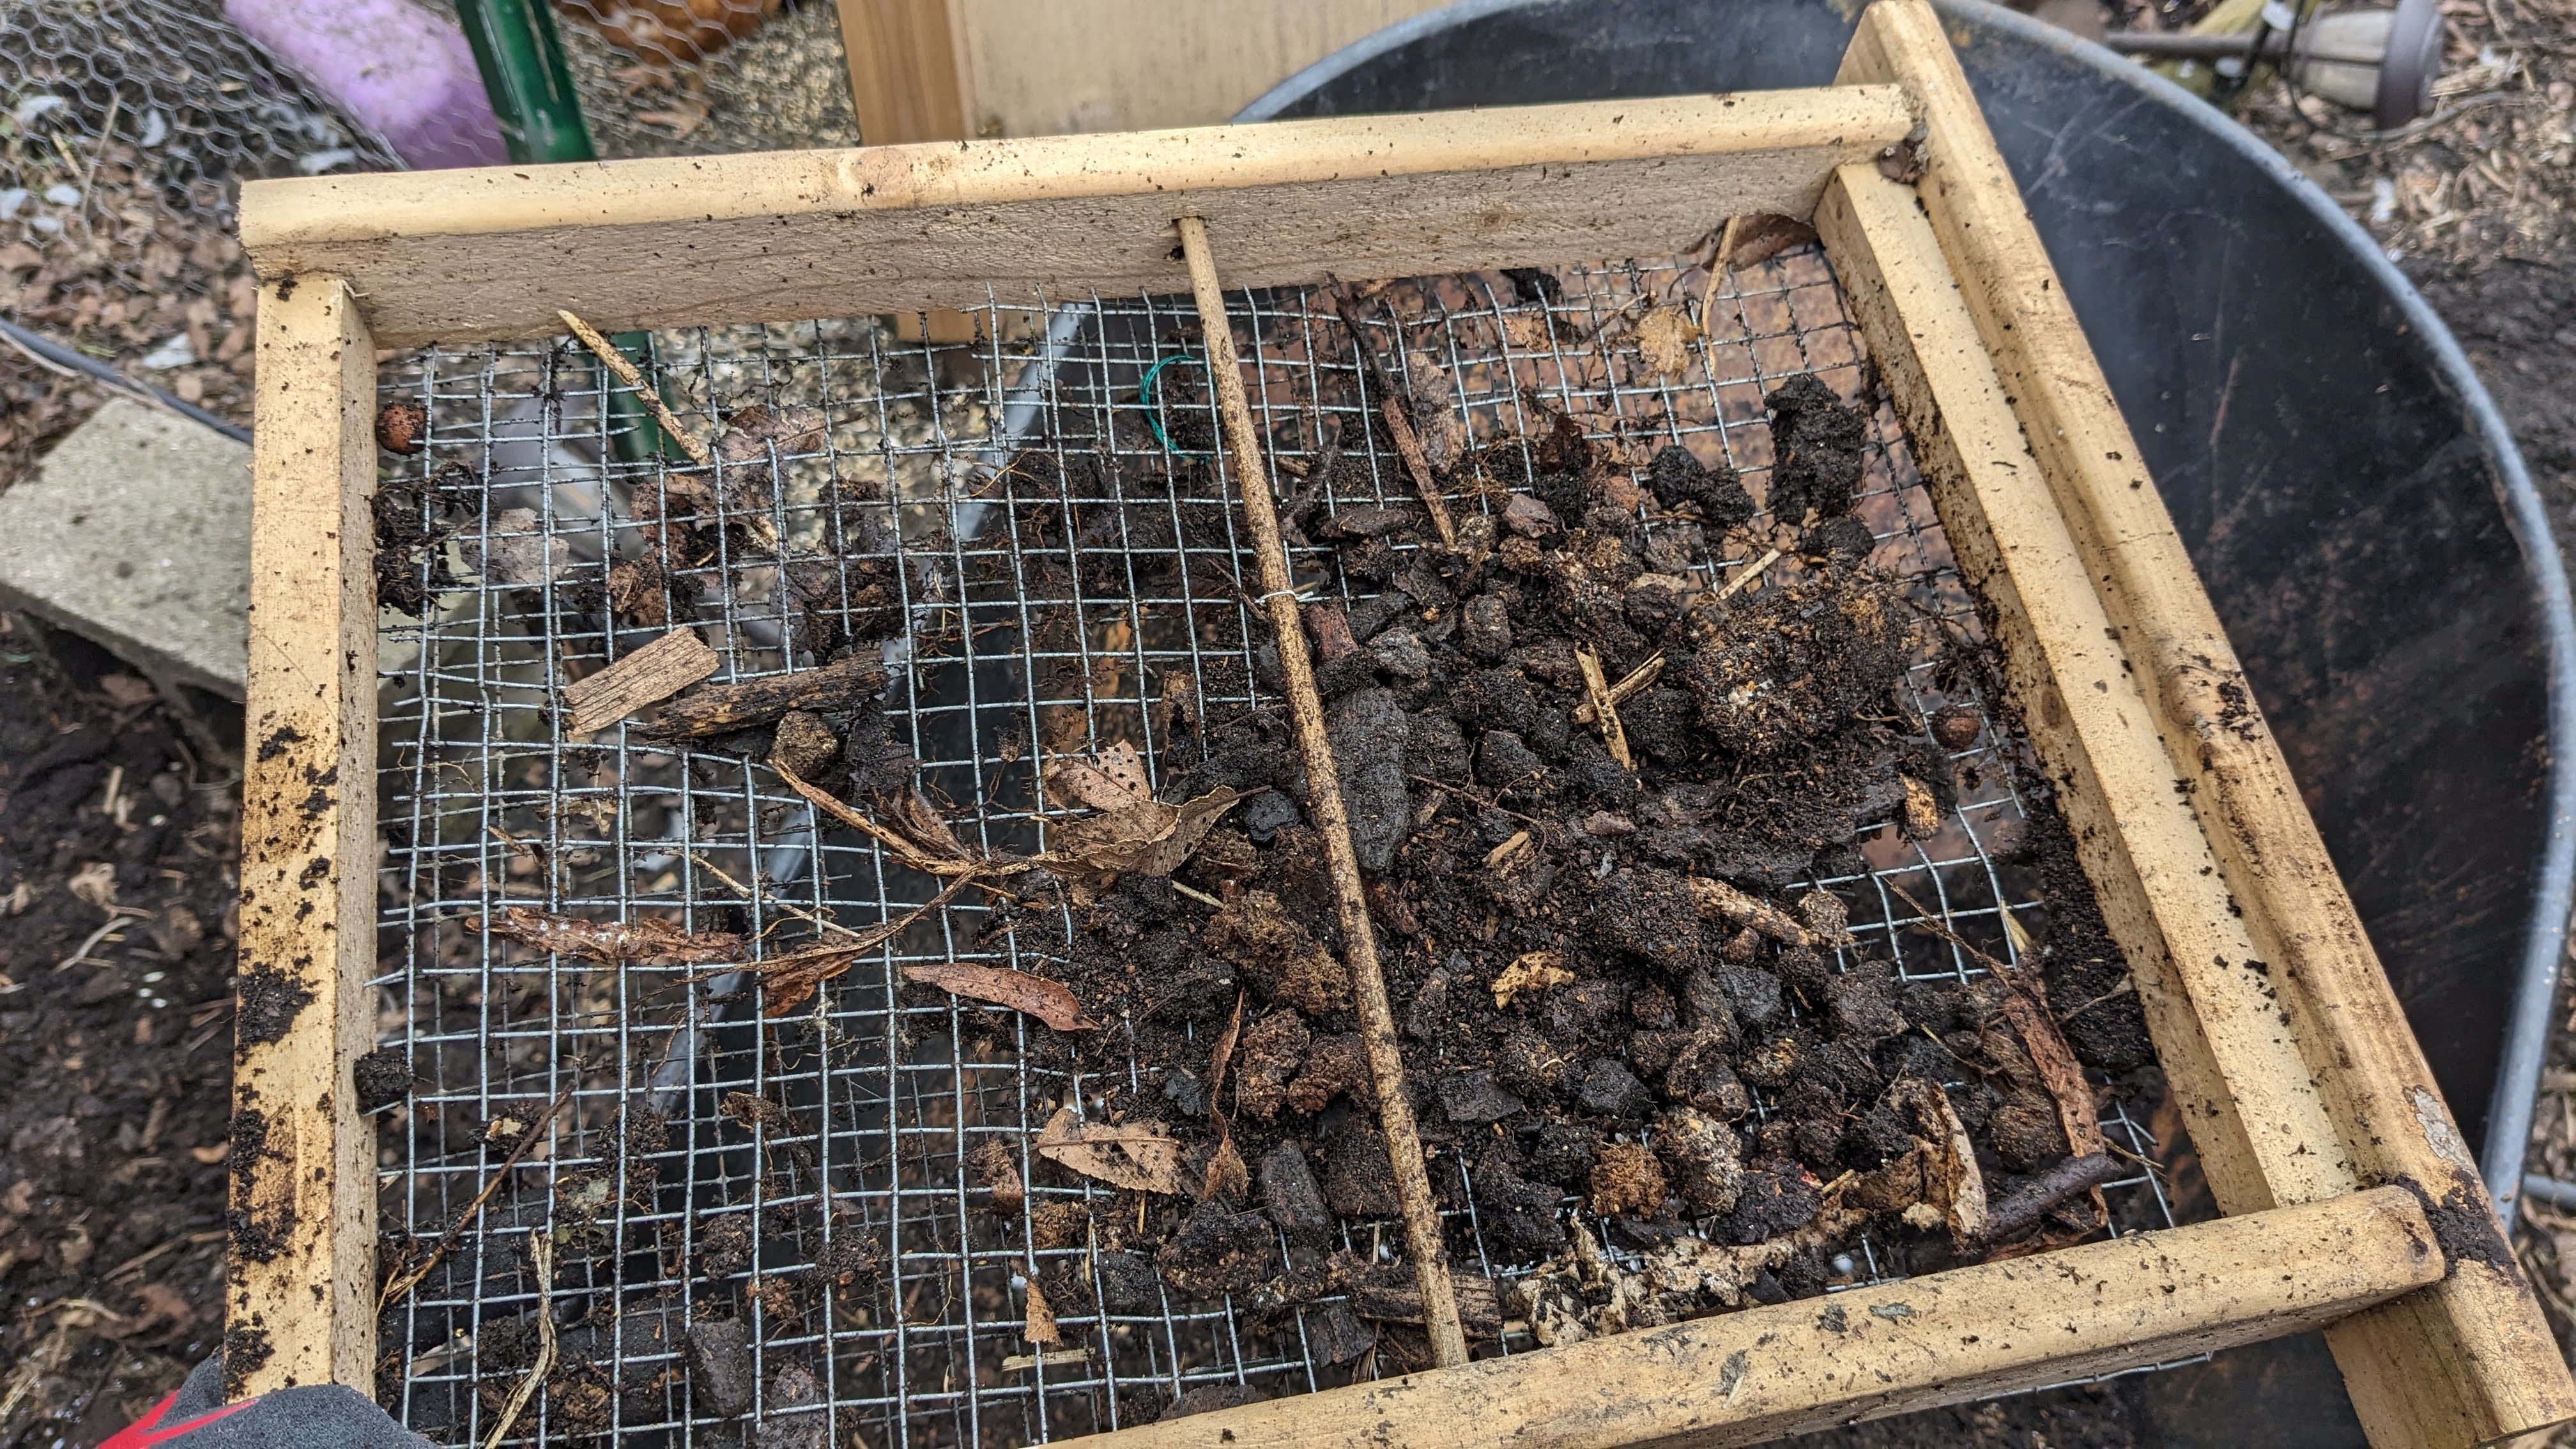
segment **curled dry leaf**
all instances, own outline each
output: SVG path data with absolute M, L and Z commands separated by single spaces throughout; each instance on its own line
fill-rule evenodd
M 1032 1276 L 1026 1283 L 1027 1300 L 1023 1336 L 1025 1341 L 1044 1346 L 1056 1345 L 1061 1339 L 1061 1332 L 1038 1280 Z
M 1690 345 L 1702 336 L 1701 328 L 1680 308 L 1667 305 L 1654 307 L 1636 324 L 1634 331 L 1642 360 L 1658 376 L 1676 376 L 1686 371 L 1691 363 Z
M 1043 1129 L 1035 1145 L 1038 1154 L 1083 1175 L 1121 1188 L 1179 1196 L 1184 1191 L 1180 1142 L 1151 1123 L 1084 1124 L 1070 1108 L 1060 1109 Z
M 625 923 L 594 921 L 523 907 L 511 907 L 498 919 L 470 918 L 467 927 L 539 950 L 610 963 L 661 961 L 704 964 L 738 961 L 746 952 L 742 937 L 720 932 L 690 933 L 662 918 L 648 917 Z
M 1505 967 L 1491 985 L 1497 1008 L 1507 1008 L 1515 997 L 1523 992 L 1535 994 L 1575 981 L 1575 975 L 1562 965 L 1563 955 L 1560 951 L 1542 949 L 1524 954 Z
M 1224 786 L 1177 806 L 1153 798 L 1142 762 L 1132 745 L 1122 742 L 1103 752 L 1097 761 L 1070 761 L 1055 766 L 1049 789 L 1060 801 L 1088 805 L 1102 813 L 1054 826 L 1058 854 L 1070 862 L 1109 874 L 1168 875 L 1188 858 L 1214 826 L 1246 794 Z
M 948 821 L 916 787 L 891 800 L 891 811 L 899 825 L 914 841 L 929 853 L 956 861 L 972 859 L 971 853 L 958 839 Z
M 1910 1077 L 1899 1084 L 1896 1093 L 1913 1104 L 1920 1125 L 1927 1133 L 1925 1160 L 1930 1180 L 1943 1204 L 1943 1217 L 1955 1244 L 1964 1248 L 1985 1235 L 1988 1215 L 1983 1179 L 1969 1135 L 1944 1091 L 1936 1084 Z
M 1008 968 L 951 961 L 904 966 L 905 979 L 938 987 L 956 995 L 1013 1009 L 1034 1016 L 1055 1030 L 1068 1032 L 1098 1029 L 1099 1023 L 1085 1016 L 1071 991 L 1061 983 Z
M 1195 1195 L 1202 1201 L 1222 1196 L 1239 1199 L 1249 1191 L 1250 1182 L 1247 1167 L 1229 1136 L 1222 1136 L 1208 1159 L 1203 1178 Z

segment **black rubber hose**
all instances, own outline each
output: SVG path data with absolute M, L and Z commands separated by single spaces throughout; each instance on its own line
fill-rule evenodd
M 118 392 L 139 401 L 148 402 L 206 426 L 234 440 L 249 443 L 252 433 L 203 409 L 125 375 L 118 369 L 0 318 L 0 334 L 22 350 L 58 368 L 76 370 L 102 382 Z

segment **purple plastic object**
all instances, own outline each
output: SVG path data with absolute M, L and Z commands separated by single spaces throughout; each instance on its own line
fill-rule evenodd
M 225 17 L 284 64 L 298 72 L 349 117 L 377 131 L 410 168 L 428 169 L 502 164 L 507 160 L 499 128 L 467 41 L 460 30 L 409 0 L 225 0 Z

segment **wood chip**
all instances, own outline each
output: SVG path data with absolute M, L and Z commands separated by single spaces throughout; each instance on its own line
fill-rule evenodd
M 1501 870 L 1514 863 L 1523 850 L 1530 846 L 1530 833 L 1525 829 L 1516 832 L 1492 850 L 1485 859 L 1485 868 L 1490 871 Z
M 1507 1008 L 1515 997 L 1523 993 L 1538 993 L 1575 981 L 1575 975 L 1563 966 L 1563 952 L 1551 950 L 1538 950 L 1523 954 L 1510 963 L 1497 975 L 1491 987 L 1497 1009 Z
M 647 645 L 631 651 L 606 668 L 565 688 L 564 699 L 571 712 L 571 734 L 584 737 L 676 694 L 716 672 L 722 658 L 691 628 L 680 626 Z
M 826 713 L 856 705 L 882 688 L 886 678 L 882 665 L 873 659 L 853 657 L 811 670 L 703 688 L 666 706 L 660 721 L 647 732 L 652 738 L 668 740 L 696 739 L 774 723 L 792 709 Z
M 1055 1030 L 1067 1032 L 1095 1030 L 1100 1024 L 1085 1015 L 1070 990 L 1064 984 L 1008 968 L 951 961 L 903 966 L 902 973 L 907 980 L 939 987 L 956 995 L 1016 1010 L 1034 1016 Z
M 498 919 L 467 918 L 467 928 L 540 950 L 604 962 L 669 962 L 707 964 L 737 961 L 747 954 L 743 938 L 724 932 L 691 933 L 660 917 L 645 917 L 628 923 L 595 921 L 524 907 L 511 907 Z
M 1798 920 L 1776 906 L 1754 898 L 1724 882 L 1695 876 L 1688 882 L 1697 908 L 1703 919 L 1720 919 L 1731 925 L 1747 928 L 1787 946 L 1796 947 L 1817 944 L 1813 934 Z
M 1701 329 L 1681 308 L 1667 305 L 1654 307 L 1635 325 L 1634 332 L 1641 358 L 1653 373 L 1661 377 L 1677 376 L 1687 371 L 1692 363 L 1691 345 L 1703 335 Z
M 1069 1108 L 1062 1108 L 1048 1122 L 1034 1145 L 1038 1154 L 1087 1177 L 1132 1190 L 1177 1196 L 1183 1192 L 1180 1142 L 1150 1123 L 1086 1124 Z
M 1625 770 L 1634 771 L 1635 764 L 1615 702 L 1612 698 L 1598 655 L 1588 644 L 1576 649 L 1576 658 L 1584 679 L 1591 706 L 1610 756 Z
M 1614 708 L 1623 704 L 1652 684 L 1664 670 L 1667 660 L 1664 652 L 1660 650 L 1609 689 L 1610 702 Z M 1574 709 L 1573 718 L 1577 723 L 1591 724 L 1595 717 L 1595 707 L 1588 699 Z

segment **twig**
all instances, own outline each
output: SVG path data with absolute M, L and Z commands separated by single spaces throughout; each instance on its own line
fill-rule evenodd
M 1214 908 L 1223 910 L 1224 902 L 1215 897 L 1187 885 L 1175 878 L 1169 882 L 1174 892 Z
M 773 767 L 791 788 L 819 809 L 876 840 L 895 853 L 901 863 L 929 874 L 944 876 L 959 876 L 977 873 L 981 868 L 976 863 L 941 859 L 932 855 L 899 833 L 877 824 L 828 793 L 808 783 L 783 765 L 773 763 Z
M 817 986 L 845 972 L 856 959 L 899 935 L 934 910 L 944 906 L 975 879 L 970 875 L 952 880 L 940 894 L 897 919 L 867 931 L 848 944 L 818 947 L 737 967 L 760 978 L 772 996 L 762 1015 L 774 1018 L 785 1014 L 810 997 Z M 722 972 L 685 978 L 690 981 L 711 979 Z
M 1614 708 L 1641 692 L 1659 677 L 1666 664 L 1666 654 L 1660 650 L 1609 688 L 1610 702 Z M 1594 706 L 1587 701 L 1577 707 L 1572 716 L 1577 723 L 1592 723 Z
M 1017 874 L 1049 863 L 1048 858 L 989 858 L 967 861 L 946 860 L 932 855 L 901 834 L 873 822 L 835 797 L 803 780 L 784 765 L 773 760 L 772 767 L 788 785 L 816 807 L 887 846 L 902 864 L 935 876 L 960 877 L 988 895 L 1016 905 L 1025 904 L 1022 898 L 978 878 L 985 875 Z M 738 890 L 750 895 L 746 889 L 726 878 Z
M 380 1298 L 379 1313 L 401 1301 L 439 1265 L 480 1214 L 486 1204 L 574 1095 L 578 1082 L 577 1074 L 536 1122 L 527 1127 L 520 1140 L 418 1267 L 387 1285 Z
M 748 900 L 769 905 L 819 928 L 837 932 L 855 938 L 861 938 L 861 932 L 773 897 L 765 897 L 740 882 L 699 854 L 692 852 L 689 857 L 691 861 Z
M 1404 1065 L 1340 784 L 1340 770 L 1326 728 L 1262 449 L 1242 380 L 1220 284 L 1202 218 L 1184 215 L 1175 222 L 1201 323 L 1207 369 L 1219 401 L 1225 439 L 1232 451 L 1239 494 L 1263 591 L 1258 602 L 1272 626 L 1296 741 L 1306 770 L 1311 810 L 1325 851 L 1362 1039 L 1368 1055 L 1407 1248 L 1425 1308 L 1425 1328 L 1435 1365 L 1449 1367 L 1468 1363 L 1467 1345 L 1448 1266 L 1445 1236 L 1427 1173 L 1423 1146 L 1405 1083 Z M 1416 451 L 1407 456 L 1444 538 L 1450 537 L 1445 510 Z M 1387 416 L 1398 439 L 1411 436 L 1395 403 Z M 1365 338 L 1354 338 L 1366 358 Z
M 1727 259 L 1732 255 L 1744 221 L 1743 216 L 1730 216 L 1718 237 L 1716 250 L 1708 265 L 1707 281 L 1701 299 L 1699 322 L 1704 331 L 1708 326 L 1708 319 L 1720 282 L 1728 270 Z
M 700 467 L 713 466 L 711 451 L 685 429 L 661 398 L 657 389 L 649 385 L 631 359 L 589 324 L 568 310 L 559 310 L 558 316 L 597 358 L 605 366 L 632 390 L 660 425 Z
M 1782 557 L 1782 550 L 1776 547 L 1770 549 L 1725 584 L 1716 594 L 1716 598 L 1723 600 L 1751 586 L 1772 563 Z
M 1473 791 L 1423 776 L 1408 774 L 1408 779 L 1466 800 L 1484 809 L 1491 809 L 1511 818 L 1519 820 L 1543 832 L 1545 828 L 1544 822 L 1485 799 Z
M 552 1244 L 542 1230 L 533 1227 L 529 1230 L 527 1252 L 538 1281 L 538 1351 L 530 1370 L 499 1415 L 484 1449 L 498 1449 L 549 1371 L 556 1347 L 555 1327 L 551 1311 Z
M 58 973 L 88 958 L 87 953 L 120 925 L 129 920 L 146 917 L 148 913 L 132 907 L 110 907 L 110 918 L 84 939 L 74 952 L 57 963 L 54 969 Z
M 1574 652 L 1582 673 L 1592 709 L 1609 754 L 1623 770 L 1634 771 L 1635 764 L 1617 708 L 1617 702 L 1612 696 L 1597 653 L 1590 645 L 1583 645 Z
M 1445 502 L 1433 478 L 1394 381 L 1368 343 L 1356 306 L 1338 282 L 1328 278 L 1326 290 L 1379 397 L 1380 412 L 1425 504 L 1435 530 L 1445 548 L 1455 548 L 1456 528 Z

